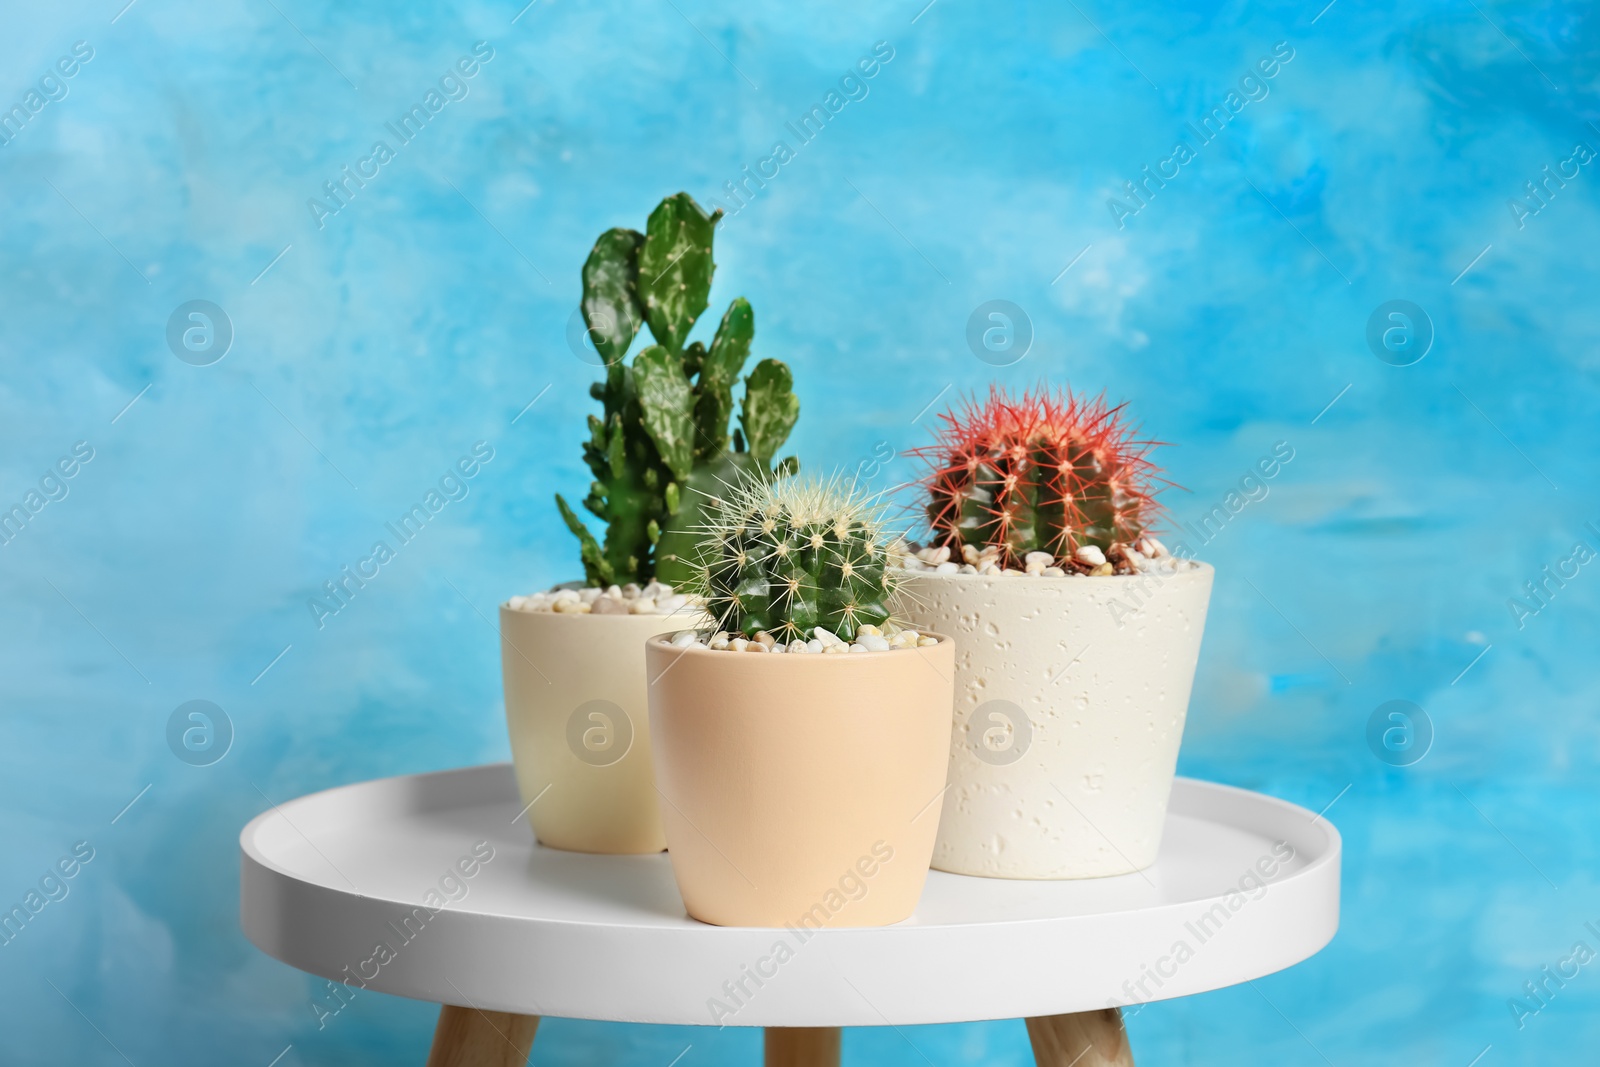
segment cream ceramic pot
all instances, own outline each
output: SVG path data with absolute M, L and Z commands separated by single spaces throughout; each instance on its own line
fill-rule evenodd
M 882 652 L 838 654 L 757 654 L 675 647 L 656 638 L 646 646 L 654 761 L 672 867 L 689 916 L 714 925 L 810 928 L 887 925 L 907 918 L 917 906 L 933 848 L 950 744 L 953 647 L 948 638 L 933 646 Z
M 1175 574 L 1089 577 L 998 576 L 916 573 L 907 576 L 892 607 L 911 625 L 952 634 L 958 650 L 949 779 L 932 866 L 943 871 L 988 877 L 1038 879 L 1095 877 L 1128 873 L 1151 865 L 1158 852 L 1213 580 L 1213 568 L 1204 564 Z
M 539 842 L 548 846 L 582 852 L 634 854 L 659 852 L 666 847 L 653 780 L 643 645 L 653 635 L 690 628 L 700 621 L 699 615 L 603 615 L 521 611 L 500 606 L 503 675 L 507 721 L 517 778 L 529 821 Z

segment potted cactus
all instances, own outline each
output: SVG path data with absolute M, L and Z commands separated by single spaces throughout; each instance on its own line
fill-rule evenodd
M 927 467 L 919 509 L 929 531 L 928 542 L 902 559 L 907 572 L 893 606 L 910 624 L 952 634 L 958 644 L 950 773 L 932 866 L 955 873 L 1010 878 L 1080 878 L 1128 873 L 1153 863 L 1159 846 L 1212 584 L 1211 566 L 1171 555 L 1151 531 L 1162 516 L 1155 495 L 1163 482 L 1148 456 L 1154 442 L 1140 440 L 1119 406 L 1041 387 L 1018 398 L 997 389 L 945 415 L 935 444 L 916 451 Z
M 937 828 L 937 799 L 944 788 L 951 726 L 953 649 L 950 639 L 901 627 L 888 607 L 900 569 L 890 565 L 887 540 L 876 506 L 840 481 L 749 481 L 708 504 L 694 586 L 711 620 L 707 627 L 649 639 L 646 652 L 655 771 L 673 870 L 689 915 L 714 925 L 819 927 L 886 925 L 909 917 L 920 897 Z
M 500 608 L 507 720 L 517 775 L 530 822 L 539 841 L 552 847 L 600 853 L 653 853 L 666 847 L 652 775 L 643 657 L 645 638 L 692 624 L 699 614 L 695 602 L 675 587 L 689 573 L 670 546 L 692 540 L 704 494 L 741 473 L 754 479 L 794 470 L 795 461 L 771 462 L 799 415 L 790 372 L 779 360 L 761 360 L 743 381 L 739 429 L 729 435 L 735 388 L 750 353 L 754 329 L 752 308 L 742 297 L 733 301 L 708 344 L 688 337 L 709 302 L 715 215 L 708 215 L 684 192 L 664 199 L 650 216 L 645 234 L 617 227 L 601 235 L 582 268 L 582 313 L 606 376 L 589 390 L 604 410 L 591 417 L 583 455 L 595 478 L 583 504 L 605 524 L 601 540 L 595 537 L 558 493 L 556 507 L 578 542 L 585 578 L 542 594 L 513 597 Z M 625 361 L 641 325 L 647 325 L 655 342 Z

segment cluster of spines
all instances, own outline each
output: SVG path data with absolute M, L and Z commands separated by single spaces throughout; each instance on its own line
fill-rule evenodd
M 1160 519 L 1161 509 L 1154 496 L 1164 481 L 1147 455 L 1159 442 L 1140 439 L 1119 405 L 1041 386 L 1016 397 L 995 386 L 984 399 L 969 399 L 961 408 L 940 414 L 941 425 L 935 444 L 912 451 L 926 464 L 924 513 L 933 544 L 949 546 L 959 559 L 962 545 L 998 548 L 1000 566 L 1019 567 L 1030 552 L 1044 552 L 1066 564 L 1081 546 L 1092 545 L 1105 552 L 1114 544 L 1133 544 Z
M 779 478 L 774 480 L 752 479 L 730 487 L 706 505 L 699 556 L 700 569 L 692 590 L 702 597 L 716 629 L 748 636 L 764 631 L 781 641 L 810 640 L 819 625 L 848 643 L 864 624 L 882 626 L 891 619 L 888 604 L 899 571 L 889 565 L 887 537 L 878 498 L 860 494 L 854 485 L 836 476 L 828 479 Z

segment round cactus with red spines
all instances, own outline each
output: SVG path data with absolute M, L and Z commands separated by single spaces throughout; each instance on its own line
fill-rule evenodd
M 1119 405 L 1041 386 L 1018 397 L 994 386 L 985 400 L 973 399 L 957 410 L 943 413 L 936 443 L 912 452 L 927 464 L 925 509 L 933 546 L 948 546 L 959 560 L 964 545 L 997 548 L 999 566 L 1020 569 L 1027 554 L 1044 551 L 1065 567 L 1073 564 L 1078 548 L 1094 545 L 1111 558 L 1113 545 L 1132 545 L 1151 529 L 1163 513 L 1154 496 L 1164 481 L 1147 455 L 1158 442 L 1140 439 Z

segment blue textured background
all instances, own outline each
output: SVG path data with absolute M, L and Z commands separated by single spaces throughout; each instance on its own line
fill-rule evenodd
M 11 107 L 81 39 L 95 54 L 0 152 L 0 503 L 10 508 L 80 439 L 95 456 L 1 553 L 0 904 L 10 907 L 75 840 L 92 841 L 96 858 L 0 955 L 0 1058 L 7 1063 L 123 1064 L 261 1064 L 381 1064 L 422 1061 L 434 1010 L 370 994 L 319 1032 L 306 1003 L 313 981 L 255 951 L 238 932 L 236 832 L 273 800 L 364 778 L 506 758 L 492 606 L 578 570 L 549 498 L 585 485 L 578 449 L 593 371 L 564 342 L 589 241 L 682 187 L 708 204 L 880 40 L 894 60 L 719 233 L 714 310 L 743 293 L 757 308 L 757 351 L 791 362 L 805 409 L 793 443 L 813 470 L 923 443 L 934 397 L 1045 376 L 1124 399 L 1167 448 L 1176 518 L 1197 519 L 1279 440 L 1296 458 L 1202 553 L 1219 574 L 1181 770 L 1329 809 L 1346 842 L 1342 932 L 1312 961 L 1249 986 L 1149 1007 L 1129 1022 L 1140 1063 L 1524 1064 L 1588 1061 L 1600 1036 L 1600 975 L 1585 969 L 1519 1031 L 1508 1003 L 1599 920 L 1594 565 L 1519 628 L 1506 603 L 1598 520 L 1594 162 L 1521 221 L 1507 203 L 1596 130 L 1600 30 L 1593 7 L 1441 0 L 1389 6 L 1024 4 L 781 4 L 493 2 L 322 5 L 291 0 L 97 0 L 0 11 L 0 106 Z M 757 1034 L 553 1021 L 541 1028 L 536 1062 L 664 1065 L 692 1042 L 681 1067 L 756 1062 Z M 470 490 L 320 632 L 305 602 L 480 439 L 496 453 Z M 477 41 L 492 42 L 493 61 L 323 229 L 306 204 Z M 1108 203 L 1281 42 L 1295 52 L 1256 101 L 1119 230 Z M 1027 1063 L 1020 1022 L 848 1033 L 853 1063 Z M 163 737 L 169 713 L 196 697 L 220 703 L 238 732 L 230 755 L 207 769 L 178 762 Z M 1437 731 L 1431 753 L 1409 769 L 1385 766 L 1364 741 L 1368 714 L 1390 698 L 1419 703 Z M 237 331 L 230 354 L 208 368 L 179 362 L 163 340 L 172 310 L 197 297 L 223 306 Z M 1421 304 L 1437 335 L 1427 359 L 1406 368 L 1380 362 L 1363 338 L 1370 313 L 1390 298 Z M 968 314 L 997 297 L 1024 307 L 1037 336 L 1025 360 L 996 370 L 967 349 Z M 909 472 L 902 458 L 877 472 L 884 485 Z

